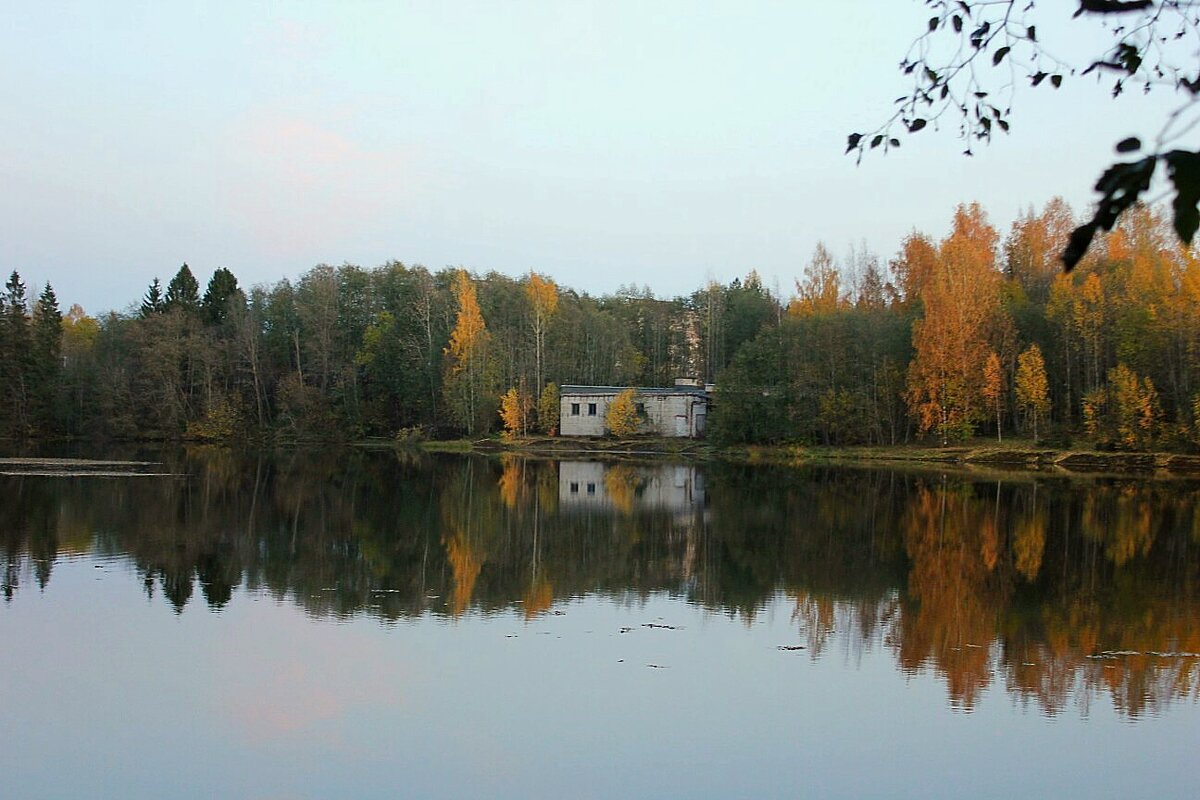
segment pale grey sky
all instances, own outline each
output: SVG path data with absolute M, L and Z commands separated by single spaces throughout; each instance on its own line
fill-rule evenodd
M 389 259 L 517 274 L 535 269 L 573 287 L 601 294 L 633 282 L 665 296 L 692 291 L 710 277 L 725 281 L 754 269 L 788 293 L 819 239 L 839 256 L 863 241 L 886 260 L 913 227 L 941 237 L 957 202 L 979 200 L 1003 232 L 1020 209 L 1060 193 L 1079 210 L 1091 202 L 1090 189 L 1116 140 L 1133 133 L 1153 133 L 1176 98 L 1131 96 L 1115 106 L 1091 80 L 1018 93 L 1011 134 L 963 159 L 953 130 L 922 132 L 889 156 L 856 164 L 843 153 L 846 134 L 880 121 L 907 86 L 895 66 L 927 16 L 920 2 L 864 0 L 817 3 L 48 2 L 12 4 L 0 29 L 0 70 L 5 75 L 0 123 L 0 271 L 19 270 L 31 286 L 51 280 L 64 307 L 77 301 L 92 313 L 136 302 L 155 274 L 166 280 L 186 260 L 203 283 L 219 265 L 231 268 L 244 286 L 295 276 L 319 262 L 375 266 Z M 1064 19 L 1067 46 L 1086 45 L 1065 1 L 1048 12 Z

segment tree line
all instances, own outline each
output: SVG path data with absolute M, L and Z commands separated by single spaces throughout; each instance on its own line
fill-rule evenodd
M 445 436 L 552 431 L 557 426 L 558 385 L 664 386 L 685 375 L 716 383 L 710 434 L 721 443 L 893 444 L 923 438 L 942 444 L 977 436 L 1019 435 L 1059 442 L 1077 436 L 1104 448 L 1195 447 L 1200 441 L 1200 272 L 1193 249 L 1180 246 L 1163 214 L 1136 208 L 1068 274 L 1056 259 L 1077 221 L 1069 206 L 1057 199 L 1021 215 L 1003 238 L 978 204 L 959 206 L 943 239 L 913 231 L 887 262 L 861 247 L 840 260 L 819 244 L 787 299 L 767 289 L 755 273 L 726 284 L 709 281 L 689 295 L 666 299 L 632 286 L 602 297 L 572 290 L 535 271 L 519 278 L 391 262 L 376 268 L 318 265 L 296 279 L 244 289 L 230 270 L 217 269 L 204 291 L 186 263 L 166 284 L 155 277 L 138 307 L 93 318 L 75 304 L 64 316 L 48 283 L 32 302 L 16 271 L 6 283 L 0 311 L 0 434 L 10 438 L 51 437 L 317 440 L 410 434 Z

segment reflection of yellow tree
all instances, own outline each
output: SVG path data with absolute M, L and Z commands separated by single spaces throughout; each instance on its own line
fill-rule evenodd
M 501 456 L 502 473 L 498 481 L 498 486 L 500 497 L 505 506 L 510 509 L 516 508 L 521 492 L 523 480 L 522 474 L 524 462 L 508 454 Z
M 1031 583 L 1036 579 L 1042 563 L 1046 539 L 1047 520 L 1044 509 L 1037 508 L 1014 523 L 1013 544 L 1016 570 Z
M 542 577 L 531 583 L 523 598 L 524 615 L 527 620 L 535 617 L 549 610 L 553 601 L 553 588 L 549 581 Z
M 463 465 L 455 479 L 448 484 L 442 493 L 442 537 L 453 582 L 450 607 L 455 616 L 462 614 L 470 605 L 477 580 L 488 555 L 486 544 L 487 536 L 496 530 L 496 494 L 485 480 L 480 486 L 484 491 L 476 493 L 476 479 L 473 462 L 468 461 Z
M 604 481 L 606 493 L 613 506 L 622 513 L 627 514 L 632 513 L 638 490 L 641 485 L 641 480 L 637 472 L 630 466 L 623 464 L 616 464 L 608 467 L 604 474 Z
M 483 560 L 464 531 L 455 531 L 445 538 L 447 558 L 452 570 L 453 586 L 451 602 L 452 613 L 457 616 L 463 613 L 469 606 L 476 581 L 482 569 Z
M 915 671 L 930 662 L 945 676 L 952 699 L 966 708 L 972 708 L 990 681 L 991 644 L 995 636 L 995 613 L 999 599 L 981 554 L 985 549 L 979 534 L 993 514 L 990 503 L 982 503 L 968 493 L 942 488 L 935 490 L 923 485 L 917 489 L 901 522 L 910 563 L 908 595 L 911 602 L 902 616 L 898 642 L 894 640 L 902 668 Z
M 1153 544 L 1155 533 L 1153 525 L 1154 513 L 1147 490 L 1130 485 L 1121 488 L 1097 487 L 1088 493 L 1084 506 L 1082 522 L 1084 535 L 1104 544 L 1106 557 L 1116 566 L 1120 567 L 1136 556 L 1147 554 Z

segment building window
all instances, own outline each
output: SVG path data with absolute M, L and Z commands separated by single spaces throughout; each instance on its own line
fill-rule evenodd
M 597 412 L 597 403 L 588 403 L 588 416 L 596 416 Z
M 639 402 L 635 404 L 636 408 L 636 413 L 640 416 L 644 416 L 646 413 L 645 402 Z
M 596 489 L 596 483 L 587 483 L 587 495 L 595 495 Z
M 579 416 L 580 412 L 580 403 L 571 403 L 571 416 Z
M 579 486 L 578 482 L 570 482 L 569 486 L 569 490 L 571 494 L 578 494 Z

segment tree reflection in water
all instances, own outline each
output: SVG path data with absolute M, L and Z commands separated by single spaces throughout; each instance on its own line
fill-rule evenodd
M 198 599 L 220 611 L 242 591 L 289 600 L 316 618 L 366 614 L 386 620 L 429 614 L 449 617 L 514 609 L 531 619 L 569 598 L 590 595 L 629 603 L 665 591 L 710 610 L 749 621 L 781 596 L 791 598 L 794 622 L 812 658 L 820 658 L 835 640 L 854 650 L 886 647 L 902 672 L 934 671 L 943 678 L 952 704 L 969 711 L 994 684 L 1052 714 L 1104 695 L 1127 718 L 1154 712 L 1175 700 L 1200 700 L 1200 510 L 1196 482 L 1066 478 L 1014 473 L 1001 478 L 876 470 L 555 462 L 520 458 L 432 457 L 361 452 L 289 452 L 268 457 L 211 448 L 168 454 L 168 470 L 188 478 L 4 478 L 0 526 L 5 558 L 2 590 L 9 599 L 27 584 L 48 587 L 57 559 L 85 554 L 128 559 L 150 596 L 159 593 L 176 612 Z

